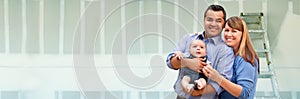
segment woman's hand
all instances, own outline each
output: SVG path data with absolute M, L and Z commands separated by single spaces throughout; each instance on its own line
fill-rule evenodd
M 203 72 L 205 75 L 207 77 L 212 80 L 216 82 L 220 85 L 221 84 L 223 79 L 224 79 L 223 76 L 222 76 L 217 72 L 219 71 L 217 71 L 210 66 L 212 65 L 208 65 L 203 68 Z

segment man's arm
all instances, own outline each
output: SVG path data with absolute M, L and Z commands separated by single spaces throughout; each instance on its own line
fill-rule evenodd
M 181 58 L 178 58 L 178 54 L 175 53 L 185 53 L 186 45 L 187 47 L 186 43 L 187 45 L 187 40 L 189 39 L 189 35 L 186 35 L 182 37 L 179 41 L 176 46 L 173 50 L 174 51 L 170 53 L 167 57 L 166 62 L 168 67 L 172 69 L 176 70 L 180 69 L 181 65 L 181 60 L 178 60 Z
M 171 61 L 171 65 L 174 67 L 172 68 L 176 70 L 181 68 L 181 59 L 178 59 L 175 53 L 175 56 L 172 57 L 170 63 Z
M 203 88 L 199 90 L 195 90 L 190 94 L 193 96 L 202 96 L 203 94 L 207 94 L 216 92 L 214 88 L 209 84 L 207 85 Z
M 193 59 L 183 59 L 183 53 L 187 53 L 189 45 L 190 45 L 190 41 L 191 41 L 197 37 L 198 37 L 198 34 L 188 34 L 184 36 L 179 40 L 179 41 L 173 51 L 168 56 L 166 62 L 169 68 L 177 70 L 181 68 L 182 67 L 187 67 L 195 71 L 196 71 L 200 72 L 200 68 L 201 69 L 206 65 L 202 60 L 201 58 Z
M 200 72 L 201 69 L 206 65 L 208 65 L 204 62 L 202 62 L 202 58 L 185 59 L 183 59 L 183 55 L 180 55 L 180 53 L 175 53 L 173 57 L 171 58 L 171 62 L 170 62 L 173 67 L 173 69 L 177 69 L 176 70 L 181 68 L 183 67 L 187 67 L 195 71 Z
M 220 59 L 216 60 L 219 62 L 212 67 L 219 72 L 221 76 L 222 75 L 225 78 L 229 80 L 231 79 L 233 71 L 232 67 L 234 62 L 234 53 L 231 47 L 226 46 L 226 48 L 224 44 L 224 46 L 219 53 L 221 55 L 217 56 Z M 219 94 L 223 91 L 223 90 L 218 83 L 213 81 L 209 79 L 208 81 L 216 91 L 218 95 Z

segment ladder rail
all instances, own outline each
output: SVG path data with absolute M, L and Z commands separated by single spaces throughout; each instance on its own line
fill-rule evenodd
M 273 65 L 270 48 L 268 36 L 265 22 L 264 15 L 261 11 L 261 13 L 244 13 L 242 12 L 240 16 L 244 19 L 247 25 L 249 30 L 248 30 L 250 34 L 251 40 L 256 40 L 258 39 L 258 43 L 260 44 L 257 44 L 257 40 L 256 42 L 252 41 L 252 43 L 256 45 L 256 46 L 253 47 L 257 47 L 259 48 L 255 48 L 256 52 L 261 54 L 258 55 L 262 55 L 261 58 L 265 58 L 267 71 L 261 72 L 259 78 L 266 78 L 270 79 L 272 84 L 271 84 L 274 95 L 275 96 L 256 96 L 256 98 L 271 98 L 280 99 L 278 84 L 275 72 Z M 257 45 L 262 45 L 260 46 Z
M 265 49 L 266 48 L 268 52 L 267 54 L 269 55 L 266 55 L 267 57 L 268 66 L 269 70 L 273 75 L 271 79 L 272 84 L 275 84 L 273 85 L 272 86 L 275 96 L 279 99 L 280 99 L 279 91 L 277 90 L 279 90 L 278 85 L 276 74 L 273 64 L 271 55 L 269 41 L 267 31 L 266 23 L 265 24 L 264 19 L 265 21 L 264 16 L 262 16 L 262 27 L 264 30 Z

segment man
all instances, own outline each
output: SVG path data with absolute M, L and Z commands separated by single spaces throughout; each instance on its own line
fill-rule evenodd
M 205 29 L 203 33 L 198 33 L 185 35 L 178 43 L 174 51 L 169 54 L 166 61 L 169 68 L 176 70 L 180 69 L 179 70 L 179 74 L 176 82 L 174 86 L 175 91 L 178 95 L 177 98 L 195 98 L 197 99 L 202 98 L 209 99 L 218 97 L 217 95 L 223 90 L 217 83 L 208 79 L 208 85 L 200 90 L 193 90 L 191 94 L 186 94 L 186 89 L 181 87 L 180 83 L 182 78 L 181 67 L 187 67 L 195 71 L 200 72 L 203 67 L 207 65 L 206 63 L 201 61 L 201 58 L 189 59 L 183 59 L 184 53 L 188 53 L 188 48 L 191 41 L 198 39 L 202 40 L 206 43 L 208 60 L 211 62 L 211 66 L 219 72 L 223 76 L 227 79 L 231 79 L 232 73 L 232 67 L 234 59 L 234 56 L 232 48 L 228 47 L 221 38 L 221 34 L 226 18 L 226 13 L 223 7 L 219 5 L 210 5 L 206 10 L 204 14 L 204 29 Z

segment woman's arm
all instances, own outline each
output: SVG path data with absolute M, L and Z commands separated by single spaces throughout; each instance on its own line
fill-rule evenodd
M 228 80 L 223 77 L 220 77 L 221 82 L 219 83 L 218 84 L 225 90 L 231 94 L 236 97 L 239 97 L 242 92 L 242 86 L 239 85 L 232 82 Z
M 239 97 L 242 92 L 242 86 L 241 86 L 237 84 L 233 83 L 230 81 L 226 79 L 222 76 L 214 69 L 210 66 L 206 66 L 205 68 L 204 66 L 203 72 L 208 78 L 218 83 L 223 89 L 227 91 L 231 94 L 236 97 Z

